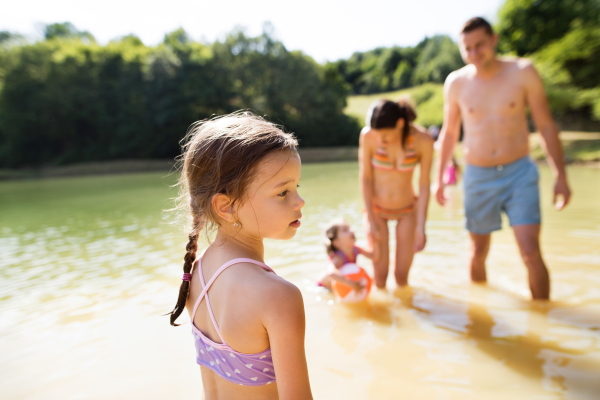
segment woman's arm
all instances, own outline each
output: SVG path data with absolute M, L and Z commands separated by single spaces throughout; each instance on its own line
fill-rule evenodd
M 264 288 L 265 297 L 262 302 L 264 306 L 263 323 L 268 333 L 277 383 L 277 387 L 280 400 L 313 400 L 310 386 L 304 345 L 305 333 L 305 321 L 304 304 L 300 290 L 292 284 L 281 279 L 275 284 L 270 284 Z
M 367 234 L 370 234 L 374 240 L 379 240 L 379 229 L 375 222 L 373 210 L 373 169 L 371 163 L 371 152 L 368 144 L 367 135 L 370 130 L 367 126 L 361 132 L 359 142 L 359 168 L 360 190 L 363 198 L 365 210 L 369 223 Z
M 427 216 L 430 193 L 430 180 L 433 152 L 433 140 L 429 134 L 425 132 L 419 132 L 420 167 L 419 190 L 419 194 L 417 206 L 417 217 L 415 241 L 415 251 L 419 251 L 423 250 L 426 244 L 426 240 L 425 227 Z

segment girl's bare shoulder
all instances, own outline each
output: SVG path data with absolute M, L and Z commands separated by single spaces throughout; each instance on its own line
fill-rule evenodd
M 275 273 L 266 270 L 251 263 L 240 263 L 240 272 L 236 279 L 244 288 L 243 291 L 253 292 L 252 298 L 257 298 L 259 302 L 268 302 L 288 299 L 293 298 L 300 293 L 298 288 L 294 285 L 281 277 Z

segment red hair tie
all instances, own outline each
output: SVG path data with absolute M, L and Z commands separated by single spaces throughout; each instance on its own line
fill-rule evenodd
M 182 280 L 185 281 L 191 281 L 191 277 L 193 276 L 189 273 L 184 273 L 183 276 Z

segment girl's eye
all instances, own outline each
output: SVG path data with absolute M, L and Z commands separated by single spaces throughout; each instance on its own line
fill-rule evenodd
M 287 190 L 284 191 L 278 194 L 278 196 L 283 197 L 285 197 L 289 191 Z

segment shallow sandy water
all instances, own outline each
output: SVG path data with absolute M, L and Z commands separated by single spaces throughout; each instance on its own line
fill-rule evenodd
M 525 272 L 509 228 L 494 234 L 488 269 L 489 285 L 471 285 L 466 267 L 467 235 L 463 228 L 460 188 L 452 188 L 452 204 L 447 210 L 431 204 L 426 251 L 416 256 L 410 278 L 411 289 L 396 290 L 391 280 L 386 291 L 373 292 L 367 303 L 353 306 L 334 302 L 330 295 L 313 284 L 327 260 L 320 239 L 321 226 L 333 217 L 344 216 L 351 222 L 361 239 L 361 204 L 357 188 L 357 165 L 353 163 L 305 165 L 300 189 L 307 202 L 301 229 L 293 241 L 267 243 L 267 262 L 303 290 L 307 317 L 307 353 L 311 382 L 316 399 L 594 399 L 600 391 L 600 169 L 573 168 L 569 170 L 575 197 L 569 208 L 559 214 L 550 207 L 551 181 L 548 168 L 542 168 L 543 250 L 552 275 L 552 303 L 530 302 Z M 194 357 L 189 325 L 172 329 L 163 315 L 175 302 L 185 237 L 161 212 L 175 192 L 168 187 L 175 177 L 158 174 L 144 174 L 0 183 L 0 394 L 7 399 L 51 399 L 200 398 L 201 381 Z M 364 259 L 358 262 L 370 271 L 369 261 Z

